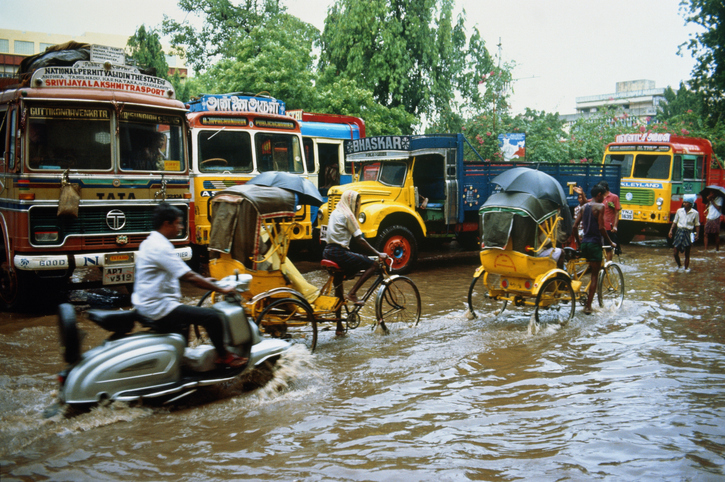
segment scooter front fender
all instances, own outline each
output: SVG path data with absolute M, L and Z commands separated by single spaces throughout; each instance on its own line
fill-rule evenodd
M 266 360 L 273 357 L 279 356 L 285 353 L 291 346 L 289 343 L 283 340 L 275 338 L 266 338 L 254 345 L 253 345 L 251 350 L 249 367 L 257 366 Z

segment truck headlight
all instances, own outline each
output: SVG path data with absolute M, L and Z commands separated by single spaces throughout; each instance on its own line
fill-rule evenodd
M 366 219 L 366 216 L 364 212 L 360 212 L 362 213 L 359 213 L 358 220 L 360 224 L 361 224 L 365 223 Z
M 662 197 L 658 197 L 656 201 L 657 206 L 662 206 L 664 202 L 664 199 Z

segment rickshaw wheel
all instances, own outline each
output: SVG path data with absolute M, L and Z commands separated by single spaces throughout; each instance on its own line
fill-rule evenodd
M 493 313 L 494 317 L 498 316 L 506 309 L 508 300 L 498 301 L 489 298 L 489 290 L 483 282 L 484 274 L 483 272 L 478 278 L 474 277 L 470 285 L 468 295 L 468 303 L 470 311 L 474 317 L 478 317 L 478 313 L 484 312 L 484 308 L 490 308 L 494 306 L 494 303 L 502 303 Z
M 318 332 L 317 322 L 309 305 L 293 298 L 283 298 L 274 301 L 265 308 L 254 321 L 268 333 L 283 333 L 281 338 L 291 343 L 303 343 L 311 353 L 315 350 Z
M 400 276 L 386 283 L 380 288 L 376 297 L 376 318 L 385 331 L 389 330 L 388 324 L 404 325 L 408 327 L 412 327 L 417 326 L 420 320 L 421 308 L 421 301 L 418 289 L 414 283 L 407 277 Z
M 600 307 L 619 309 L 623 301 L 625 288 L 623 275 L 620 267 L 616 263 L 611 263 L 599 271 L 597 293 Z
M 573 317 L 575 312 L 575 295 L 570 280 L 560 276 L 556 276 L 545 281 L 538 293 L 536 298 L 535 317 L 537 323 L 559 323 L 563 325 L 567 324 Z

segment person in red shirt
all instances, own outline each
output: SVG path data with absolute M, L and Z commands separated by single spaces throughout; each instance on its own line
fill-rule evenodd
M 606 250 L 606 255 L 607 261 L 611 261 L 614 253 L 618 255 L 622 253 L 619 241 L 617 235 L 619 216 L 621 208 L 619 196 L 611 192 L 607 181 L 603 180 L 596 185 L 602 186 L 605 190 L 605 194 L 602 203 L 604 206 L 604 211 L 603 216 L 605 229 L 610 240 L 616 244 L 615 250 L 609 249 Z M 578 193 L 580 206 L 587 202 L 591 202 L 591 199 L 586 199 L 583 189 L 577 187 L 573 189 Z
M 598 184 L 606 189 L 603 203 L 605 207 L 604 212 L 604 218 L 605 228 L 610 239 L 616 244 L 616 248 L 614 250 L 607 250 L 606 253 L 607 261 L 611 261 L 613 253 L 621 254 L 621 250 L 619 241 L 617 235 L 619 216 L 621 209 L 619 198 L 620 197 L 610 191 L 607 181 L 603 180 Z

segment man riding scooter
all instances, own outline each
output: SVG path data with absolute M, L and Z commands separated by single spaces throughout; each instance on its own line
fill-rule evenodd
M 139 314 L 153 321 L 157 331 L 184 334 L 192 323 L 203 326 L 209 335 L 218 355 L 217 364 L 233 367 L 241 367 L 249 360 L 227 351 L 224 345 L 223 322 L 218 311 L 212 309 L 185 305 L 180 302 L 181 293 L 179 280 L 189 282 L 202 289 L 215 291 L 224 294 L 231 294 L 235 292 L 235 287 L 222 287 L 216 284 L 214 278 L 205 278 L 192 270 L 175 254 L 173 246 L 169 240 L 177 236 L 183 229 L 183 214 L 178 208 L 166 203 L 161 203 L 154 209 L 152 232 L 141 244 L 138 252 L 136 264 L 136 274 L 132 302 Z

